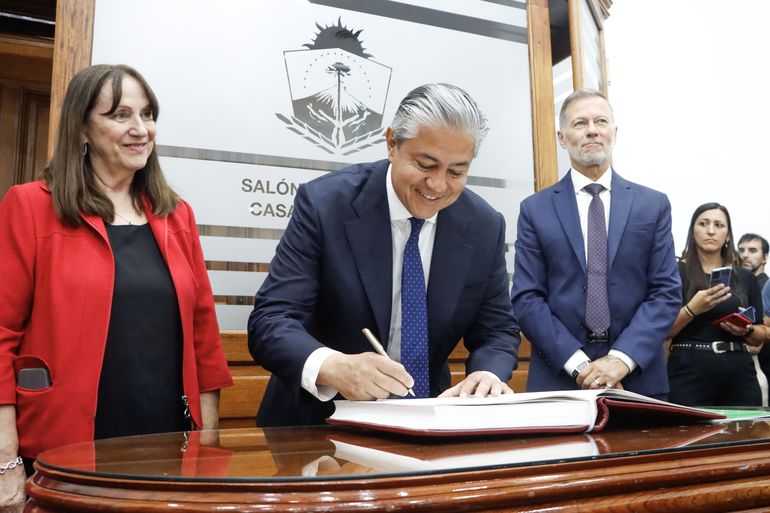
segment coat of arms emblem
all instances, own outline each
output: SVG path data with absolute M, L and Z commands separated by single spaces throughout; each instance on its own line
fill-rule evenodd
M 384 110 L 390 82 L 391 68 L 373 60 L 373 56 L 366 52 L 359 37 L 362 29 L 355 32 L 342 25 L 341 17 L 336 24 L 324 27 L 316 24 L 319 31 L 312 43 L 303 45 L 308 49 L 284 51 L 284 56 L 293 110 L 292 116 L 275 113 L 288 129 L 330 154 L 348 155 L 378 143 L 384 141 L 382 124 Z

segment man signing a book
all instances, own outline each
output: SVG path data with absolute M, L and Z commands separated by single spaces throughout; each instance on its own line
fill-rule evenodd
M 256 422 L 261 426 L 321 424 L 333 411 L 332 398 L 364 400 L 406 395 L 411 388 L 417 397 L 512 394 L 506 383 L 515 368 L 519 334 L 510 303 L 504 255 L 505 225 L 503 216 L 465 187 L 470 166 L 487 131 L 485 118 L 474 101 L 464 90 L 448 84 L 428 84 L 414 89 L 402 101 L 386 134 L 388 160 L 352 166 L 326 175 L 301 186 L 296 195 L 293 214 L 272 261 L 268 277 L 256 295 L 248 326 L 250 351 L 255 360 L 272 373 Z M 447 359 L 461 338 L 468 350 L 465 379 L 451 388 Z M 367 327 L 382 344 L 388 356 L 377 354 L 362 330 Z
M 610 388 L 619 387 L 664 400 L 669 390 L 662 344 L 681 307 L 681 290 L 671 231 L 671 207 L 664 194 L 623 179 L 610 167 L 616 134 L 612 108 L 600 92 L 583 88 L 574 92 L 564 100 L 560 115 L 559 142 L 569 153 L 572 168 L 558 183 L 531 196 L 522 202 L 519 214 L 512 295 L 514 311 L 524 333 L 533 346 L 527 385 L 527 391 Z

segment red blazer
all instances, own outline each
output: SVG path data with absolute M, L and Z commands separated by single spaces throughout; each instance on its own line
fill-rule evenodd
M 83 214 L 84 223 L 76 228 L 65 226 L 56 217 L 50 192 L 42 181 L 12 187 L 0 205 L 0 404 L 16 404 L 20 455 L 33 458 L 42 450 L 60 445 L 93 440 L 98 386 L 110 317 L 114 281 L 114 259 L 102 218 Z M 183 385 L 195 425 L 201 426 L 200 393 L 219 389 L 233 384 L 221 345 L 212 296 L 193 213 L 188 204 L 181 200 L 175 211 L 167 217 L 155 217 L 146 204 L 144 209 L 152 231 L 168 267 L 177 293 L 183 334 Z M 46 367 L 50 373 L 52 385 L 44 390 L 28 390 L 16 386 L 15 372 L 26 367 Z

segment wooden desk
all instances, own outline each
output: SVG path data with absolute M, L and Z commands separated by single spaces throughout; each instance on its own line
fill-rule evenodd
M 650 429 L 610 429 L 605 434 L 456 440 L 416 440 L 331 427 L 316 427 L 267 429 L 247 428 L 205 433 L 177 433 L 108 440 L 68 446 L 40 454 L 37 473 L 27 486 L 30 499 L 25 512 L 96 511 L 126 512 L 275 511 L 283 512 L 466 511 L 527 512 L 751 512 L 770 511 L 770 421 L 745 421 L 719 425 L 696 425 Z

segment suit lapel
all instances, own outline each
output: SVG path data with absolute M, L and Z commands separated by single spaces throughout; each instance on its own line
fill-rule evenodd
M 586 272 L 585 251 L 577 204 L 575 197 L 574 188 L 571 178 L 571 170 L 554 188 L 553 203 L 557 216 L 574 252 L 575 256 L 580 264 L 582 271 Z
M 608 232 L 608 269 L 611 269 L 615 257 L 628 220 L 633 200 L 633 192 L 629 183 L 613 171 L 610 214 Z
M 92 214 L 88 215 L 81 213 L 81 218 L 97 232 L 109 246 L 109 239 L 106 231 L 106 227 L 104 222 L 101 217 Z
M 385 181 L 387 175 L 388 161 L 382 161 L 376 165 L 358 197 L 353 201 L 352 206 L 358 217 L 345 222 L 345 230 L 356 266 L 377 324 L 377 334 L 380 340 L 388 344 L 392 297 L 392 239 Z
M 465 283 L 464 277 L 466 276 L 474 257 L 475 247 L 469 243 L 467 234 L 472 225 L 470 216 L 462 195 L 455 204 L 439 212 L 433 249 L 427 293 L 427 299 L 429 326 L 429 337 L 431 341 L 442 335 L 434 330 L 436 326 L 449 326 L 451 318 L 455 310 Z

